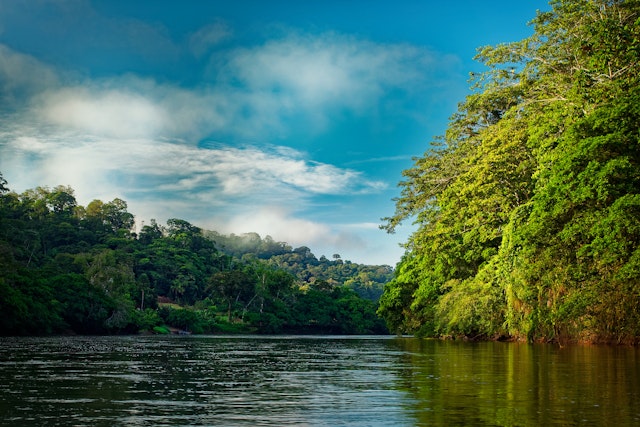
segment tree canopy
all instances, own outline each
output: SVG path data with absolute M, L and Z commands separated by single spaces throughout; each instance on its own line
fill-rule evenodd
M 141 331 L 167 332 L 166 326 L 197 333 L 247 332 L 266 333 L 328 333 L 357 334 L 387 332 L 382 319 L 376 315 L 377 301 L 376 289 L 381 292 L 382 282 L 374 290 L 373 280 L 389 279 L 391 271 L 384 267 L 354 265 L 325 280 L 338 261 L 319 263 L 308 248 L 293 250 L 286 244 L 250 235 L 257 244 L 235 255 L 221 251 L 212 237 L 222 241 L 224 236 L 214 232 L 206 232 L 185 220 L 172 218 L 163 226 L 152 220 L 136 233 L 134 215 L 129 212 L 125 201 L 117 198 L 109 202 L 94 200 L 85 207 L 78 204 L 70 187 L 38 187 L 19 194 L 12 192 L 0 173 L 0 335 L 17 335 L 73 333 L 92 334 L 134 333 Z M 306 271 L 311 260 L 315 260 L 317 270 L 305 280 L 298 278 Z M 281 262 L 271 261 L 267 254 L 277 253 Z M 382 274 L 372 279 L 366 275 L 380 269 Z M 296 259 L 295 270 L 286 262 Z
M 521 41 L 479 48 L 477 59 L 486 66 L 486 72 L 472 76 L 473 92 L 460 104 L 444 135 L 404 173 L 395 213 L 383 226 L 391 233 L 402 221 L 414 220 L 418 227 L 406 243 L 406 251 L 392 282 L 385 289 L 379 310 L 393 330 L 436 336 L 499 337 L 534 340 L 558 340 L 636 342 L 640 336 L 640 248 L 640 143 L 640 2 L 636 0 L 552 0 L 550 12 L 539 12 L 532 22 L 535 34 Z

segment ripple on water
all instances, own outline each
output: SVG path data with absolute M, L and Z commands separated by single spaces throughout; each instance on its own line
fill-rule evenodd
M 592 349 L 553 351 L 543 347 L 496 343 L 477 344 L 379 338 L 303 337 L 190 337 L 81 337 L 6 339 L 0 347 L 0 410 L 2 421 L 13 425 L 106 425 L 133 426 L 220 425 L 282 426 L 291 425 L 330 426 L 390 426 L 445 425 L 495 424 L 500 425 L 564 423 L 569 425 L 579 420 L 595 425 L 614 418 L 618 425 L 635 425 L 640 419 L 640 378 L 639 359 L 635 350 L 609 352 Z

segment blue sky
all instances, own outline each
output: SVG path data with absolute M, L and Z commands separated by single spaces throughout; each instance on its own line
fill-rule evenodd
M 473 59 L 477 47 L 520 40 L 533 32 L 527 24 L 538 10 L 548 10 L 546 1 L 287 1 L 166 1 L 12 0 L 0 2 L 0 169 L 12 190 L 19 192 L 38 186 L 70 185 L 83 206 L 95 199 L 106 201 L 119 197 L 126 200 L 139 225 L 155 217 L 162 224 L 169 218 L 183 218 L 203 228 L 229 233 L 255 232 L 296 246 L 307 245 L 317 256 L 337 254 L 356 263 L 396 265 L 403 252 L 399 245 L 412 229 L 410 223 L 393 236 L 378 229 L 382 217 L 392 215 L 402 170 L 412 166 L 412 157 L 423 154 L 432 138 L 444 132 L 449 118 L 468 92 L 469 72 L 483 69 Z

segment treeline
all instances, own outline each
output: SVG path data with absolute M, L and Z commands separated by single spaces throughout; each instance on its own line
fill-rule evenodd
M 214 231 L 205 231 L 205 236 L 216 242 L 216 246 L 224 253 L 245 260 L 259 259 L 265 261 L 269 265 L 275 268 L 280 268 L 291 273 L 305 286 L 312 286 L 324 282 L 331 286 L 345 286 L 356 291 L 361 297 L 377 302 L 382 294 L 384 287 L 393 277 L 393 269 L 387 265 L 378 265 L 374 266 L 354 263 L 348 260 L 343 260 L 339 254 L 333 254 L 329 260 L 324 254 L 318 259 L 307 246 L 293 248 L 286 243 L 274 241 L 268 234 L 263 240 L 257 233 L 248 233 L 240 235 L 224 235 Z
M 405 219 L 414 219 L 419 227 L 406 244 L 406 252 L 382 298 L 380 312 L 393 330 L 431 336 L 461 336 L 481 338 L 505 338 L 540 341 L 639 342 L 640 330 L 640 2 L 636 0 L 552 0 L 552 11 L 539 13 L 532 22 L 535 34 L 525 40 L 480 49 L 477 58 L 486 65 L 488 72 L 474 75 L 474 92 L 461 103 L 446 132 L 404 175 L 395 215 L 387 219 L 386 229 L 391 232 Z
M 377 302 L 361 297 L 343 281 L 312 280 L 304 283 L 293 274 L 256 256 L 236 257 L 220 251 L 208 233 L 184 220 L 171 218 L 164 227 L 153 220 L 134 233 L 134 217 L 127 209 L 127 203 L 119 198 L 108 202 L 94 200 L 85 207 L 78 204 L 72 188 L 64 186 L 52 188 L 41 187 L 19 194 L 10 191 L 4 178 L 0 174 L 0 335 L 37 335 L 66 333 L 91 334 L 136 333 L 140 331 L 167 332 L 170 328 L 197 333 L 243 332 L 264 333 L 325 333 L 348 334 L 386 333 L 384 322 L 376 314 Z

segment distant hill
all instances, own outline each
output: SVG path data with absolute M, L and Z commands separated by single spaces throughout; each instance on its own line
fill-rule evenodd
M 11 335 L 165 333 L 172 331 L 188 333 L 345 334 L 380 334 L 389 332 L 376 311 L 383 284 L 391 278 L 391 268 L 366 266 L 345 262 L 336 254 L 331 261 L 322 256 L 319 261 L 307 247 L 293 249 L 288 245 L 255 234 L 223 236 L 214 232 L 206 232 L 185 220 L 171 217 L 163 226 L 154 220 L 135 231 L 134 214 L 127 211 L 127 202 L 119 198 L 106 203 L 97 199 L 84 206 L 78 204 L 72 188 L 65 186 L 34 188 L 19 194 L 11 191 L 0 172 L 0 332 L 0 336 Z
M 213 231 L 204 231 L 204 236 L 212 240 L 220 251 L 233 257 L 245 260 L 256 259 L 264 260 L 268 265 L 280 268 L 292 274 L 300 280 L 302 284 L 313 285 L 323 284 L 330 287 L 341 286 L 346 286 L 354 290 L 359 296 L 376 302 L 383 292 L 384 284 L 390 281 L 394 274 L 393 268 L 387 265 L 367 265 L 354 263 L 348 260 L 343 260 L 339 254 L 335 254 L 329 259 L 323 255 L 317 258 L 308 247 L 304 246 L 293 248 L 288 243 L 275 241 L 271 236 L 262 237 L 257 233 L 246 233 L 239 235 L 234 234 L 226 235 Z

